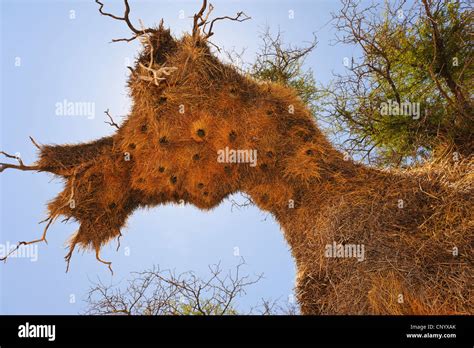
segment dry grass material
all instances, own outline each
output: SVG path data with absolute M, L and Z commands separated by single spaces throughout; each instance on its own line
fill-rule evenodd
M 446 163 L 435 167 L 410 170 L 385 172 L 358 166 L 355 176 L 341 179 L 333 175 L 333 180 L 325 180 L 303 198 L 303 207 L 294 211 L 293 216 L 284 213 L 281 219 L 293 243 L 292 250 L 299 263 L 298 273 L 299 297 L 305 313 L 404 314 L 469 314 L 473 312 L 473 236 L 474 228 L 472 204 L 473 200 L 473 160 L 456 164 L 456 168 Z M 364 245 L 365 259 L 361 263 L 354 258 L 327 258 L 323 251 L 326 245 L 334 243 Z M 305 221 L 296 227 L 292 221 Z
M 70 240 L 69 260 L 75 248 L 93 249 L 98 259 L 101 247 L 120 235 L 127 218 L 138 208 L 183 201 L 205 210 L 217 207 L 226 196 L 239 191 L 247 193 L 261 209 L 271 212 L 280 223 L 297 264 L 297 295 L 303 314 L 432 314 L 473 313 L 473 161 L 466 159 L 455 164 L 443 163 L 407 171 L 381 171 L 344 160 L 318 129 L 311 114 L 292 89 L 276 84 L 258 82 L 240 74 L 231 66 L 221 63 L 211 52 L 204 36 L 198 32 L 175 39 L 162 25 L 145 33 L 144 47 L 133 68 L 128 83 L 133 106 L 129 115 L 112 136 L 85 144 L 40 146 L 39 159 L 33 167 L 9 165 L 1 168 L 46 171 L 64 178 L 65 188 L 48 206 L 50 220 L 62 216 L 78 222 L 80 227 Z M 224 148 L 258 150 L 257 166 L 246 163 L 218 163 L 217 152 Z M 364 245 L 364 262 L 353 258 L 331 258 L 325 256 L 326 245 L 334 243 Z M 169 67 L 158 81 L 145 67 L 157 70 Z

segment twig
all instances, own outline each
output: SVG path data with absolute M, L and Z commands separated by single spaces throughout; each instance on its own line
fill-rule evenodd
M 8 158 L 15 159 L 18 161 L 19 165 L 17 165 L 6 163 L 0 163 L 0 173 L 9 168 L 25 171 L 30 171 L 39 170 L 43 169 L 39 166 L 29 166 L 25 165 L 19 156 L 9 154 L 3 151 L 0 151 L 0 155 L 1 154 Z
M 117 128 L 118 129 L 120 128 L 118 124 L 116 123 L 115 122 L 111 115 L 110 116 L 109 109 L 107 109 L 107 110 L 103 112 L 107 115 L 110 120 L 110 122 L 106 121 L 104 121 L 104 123 L 109 124 L 109 125 Z
M 95 0 L 95 1 L 99 6 L 100 4 L 99 11 L 102 15 L 110 17 L 117 20 L 125 21 L 127 25 L 135 35 L 130 38 L 113 39 L 112 42 L 116 42 L 123 41 L 129 42 L 134 40 L 139 37 L 147 33 L 153 33 L 157 30 L 150 28 L 140 30 L 136 29 L 131 22 L 129 16 L 130 12 L 130 8 L 128 0 L 124 0 L 125 7 L 125 11 L 123 17 L 119 17 L 110 13 L 104 12 L 103 9 L 104 4 L 100 0 Z

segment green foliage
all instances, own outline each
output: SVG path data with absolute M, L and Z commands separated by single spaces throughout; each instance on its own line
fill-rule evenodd
M 375 149 L 377 162 L 382 165 L 407 163 L 432 154 L 434 150 L 449 149 L 468 155 L 472 154 L 473 137 L 472 101 L 469 97 L 473 87 L 472 42 L 469 29 L 472 24 L 472 13 L 460 2 L 451 2 L 442 0 L 430 2 L 416 2 L 410 9 L 402 2 L 386 2 L 382 12 L 378 7 L 360 8 L 359 4 L 349 0 L 344 0 L 341 12 L 335 15 L 336 28 L 344 34 L 338 42 L 359 46 L 363 56 L 351 65 L 346 75 L 337 77 L 331 86 L 331 98 L 326 104 L 329 117 L 337 120 L 341 130 L 347 133 L 347 150 L 368 154 L 369 150 Z M 408 102 L 419 107 L 419 114 L 399 112 L 382 113 L 383 106 L 391 102 L 404 103 Z
M 225 308 L 222 305 L 218 306 L 214 305 L 209 301 L 203 299 L 202 302 L 203 302 L 201 310 L 197 310 L 194 306 L 190 304 L 184 303 L 179 304 L 177 312 L 180 315 L 238 315 L 239 313 L 233 307 Z
M 291 87 L 295 89 L 300 97 L 310 108 L 314 115 L 319 110 L 317 101 L 320 99 L 320 92 L 317 88 L 312 69 L 303 69 L 305 57 L 316 47 L 317 42 L 315 36 L 311 43 L 306 47 L 302 48 L 284 44 L 282 36 L 280 32 L 275 35 L 271 34 L 268 28 L 261 34 L 262 43 L 255 62 L 250 69 L 250 75 L 260 80 L 269 81 L 282 84 Z

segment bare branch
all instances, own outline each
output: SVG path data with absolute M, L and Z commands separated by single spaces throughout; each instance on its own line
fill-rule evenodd
M 135 28 L 131 22 L 129 16 L 130 12 L 130 8 L 128 0 L 124 0 L 125 7 L 125 11 L 123 17 L 119 17 L 115 15 L 103 11 L 104 4 L 98 0 L 94 1 L 100 6 L 99 11 L 102 15 L 110 17 L 117 20 L 125 21 L 127 25 L 130 29 L 135 35 L 130 38 L 113 39 L 112 42 L 116 42 L 123 41 L 130 42 L 143 35 L 148 33 L 152 33 L 156 32 L 156 29 L 148 28 L 140 30 Z
M 96 253 L 96 259 L 100 262 L 108 266 L 109 269 L 112 275 L 114 274 L 111 266 L 112 264 L 112 262 L 102 260 L 100 256 L 100 248 L 98 247 L 95 249 Z
M 150 50 L 150 60 L 147 67 L 139 61 L 139 66 L 142 72 L 144 71 L 144 75 L 138 73 L 138 78 L 144 81 L 153 82 L 157 86 L 159 86 L 161 81 L 166 80 L 166 77 L 171 75 L 171 73 L 177 70 L 177 67 L 166 67 L 165 64 L 161 65 L 154 63 L 154 48 L 152 43 L 148 35 L 143 35 L 142 40 L 147 43 Z
M 120 314 L 135 315 L 220 315 L 237 314 L 235 300 L 240 296 L 244 294 L 247 287 L 258 282 L 262 277 L 262 275 L 253 278 L 241 275 L 241 268 L 246 264 L 242 258 L 235 270 L 224 273 L 221 267 L 220 263 L 209 266 L 209 275 L 202 278 L 198 277 L 194 272 L 188 272 L 177 274 L 173 271 L 162 271 L 156 266 L 149 270 L 133 273 L 133 277 L 125 288 L 104 285 L 100 280 L 90 288 L 87 300 L 88 306 L 86 313 L 112 315 Z
M 4 154 L 3 155 L 8 158 L 15 159 L 20 163 L 17 165 L 6 163 L 0 163 L 0 173 L 9 168 L 25 171 L 40 171 L 42 168 L 38 166 L 29 166 L 25 165 L 19 156 L 9 154 L 3 151 L 0 151 L 0 154 Z M 32 141 L 34 140 L 30 137 Z
M 23 162 L 22 161 L 20 156 L 15 155 L 11 155 L 3 151 L 0 151 L 0 154 L 2 154 L 8 158 L 15 159 L 19 162 L 20 166 L 24 166 Z
M 107 109 L 107 110 L 103 112 L 107 115 L 110 120 L 110 122 L 106 121 L 104 121 L 104 123 L 109 124 L 109 125 L 117 128 L 118 129 L 120 128 L 118 124 L 116 123 L 115 122 L 109 112 L 109 109 Z
M 207 0 L 203 0 L 203 3 L 201 8 L 198 13 L 195 14 L 193 18 L 193 38 L 196 40 L 199 34 L 199 28 L 206 24 L 202 17 L 207 7 Z M 209 12 L 212 11 L 211 6 Z
M 252 18 L 248 16 L 243 12 L 239 12 L 233 17 L 227 16 L 217 17 L 210 21 L 209 22 L 209 17 L 214 8 L 212 4 L 207 5 L 207 0 L 203 0 L 202 6 L 198 13 L 194 15 L 193 25 L 193 29 L 192 33 L 194 39 L 197 40 L 201 31 L 204 34 L 202 39 L 206 40 L 214 34 L 212 30 L 215 22 L 227 19 L 232 21 L 243 22 Z M 206 30 L 207 25 L 209 25 L 209 29 Z
M 205 40 L 215 34 L 212 30 L 215 22 L 227 19 L 232 21 L 243 22 L 247 20 L 248 20 L 252 19 L 242 11 L 237 13 L 235 17 L 224 16 L 222 17 L 218 17 L 214 19 L 210 22 L 209 29 L 205 36 Z
M 14 249 L 11 250 L 8 254 L 3 257 L 0 258 L 0 261 L 6 261 L 10 255 L 11 255 L 18 250 L 21 246 L 25 245 L 29 245 L 37 243 L 44 242 L 48 245 L 46 237 L 47 233 L 47 232 L 51 224 L 56 220 L 57 216 L 51 216 L 41 222 L 49 221 L 44 229 L 42 236 L 40 239 L 33 240 L 28 242 L 24 241 L 19 242 Z
M 43 148 L 35 141 L 33 137 L 29 136 L 30 139 L 35 146 L 40 150 Z

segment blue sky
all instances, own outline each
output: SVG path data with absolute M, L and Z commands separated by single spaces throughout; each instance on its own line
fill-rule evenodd
M 119 283 L 127 279 L 132 271 L 144 270 L 154 264 L 181 272 L 191 270 L 204 275 L 208 265 L 221 261 L 224 269 L 234 267 L 240 260 L 234 253 L 237 247 L 247 263 L 245 270 L 250 274 L 265 273 L 265 278 L 248 289 L 247 296 L 238 301 L 244 310 L 262 298 L 287 299 L 294 287 L 295 265 L 279 227 L 270 216 L 254 207 L 240 210 L 231 208 L 231 203 L 227 201 L 211 212 L 202 212 L 191 206 L 170 206 L 136 211 L 124 229 L 119 252 L 114 242 L 102 251 L 102 257 L 113 262 L 114 276 L 88 252 L 74 254 L 69 273 L 65 273 L 65 242 L 78 227 L 76 223 L 63 224 L 57 221 L 48 232 L 48 244 L 37 244 L 37 260 L 33 262 L 31 258 L 13 258 L 0 265 L 0 314 L 75 314 L 84 309 L 84 298 L 91 280 Z M 93 140 L 112 133 L 113 129 L 104 123 L 104 110 L 109 109 L 113 115 L 126 115 L 130 107 L 126 86 L 127 67 L 138 52 L 139 42 L 110 44 L 111 39 L 130 36 L 125 24 L 100 15 L 93 0 L 71 1 L 47 1 L 1 0 L 1 26 L 0 149 L 12 153 L 19 152 L 25 164 L 35 161 L 35 149 L 27 137 L 31 135 L 40 143 L 73 143 Z M 259 45 L 258 35 L 267 24 L 274 31 L 280 28 L 287 43 L 302 45 L 312 39 L 312 32 L 316 32 L 319 44 L 306 63 L 313 71 L 318 82 L 328 82 L 332 71 L 343 71 L 343 58 L 354 55 L 354 48 L 330 45 L 335 36 L 331 26 L 327 25 L 331 11 L 337 11 L 340 2 L 334 0 L 302 1 L 239 0 L 235 1 L 213 1 L 215 8 L 214 16 L 231 15 L 243 9 L 253 20 L 242 23 L 218 22 L 212 42 L 226 49 L 246 50 L 244 60 L 251 62 Z M 7 170 L 0 175 L 0 244 L 13 244 L 21 240 L 33 240 L 42 234 L 42 226 L 37 223 L 45 217 L 45 204 L 61 190 L 62 183 L 48 174 Z M 200 7 L 200 1 L 131 1 L 132 17 L 138 27 L 139 17 L 148 27 L 162 18 L 176 36 L 191 29 L 192 21 L 189 17 Z M 95 117 L 55 115 L 56 104 L 64 100 L 95 103 Z M 107 11 L 121 15 L 124 11 L 122 1 L 105 1 Z M 289 18 L 289 11 L 294 11 L 294 19 Z

